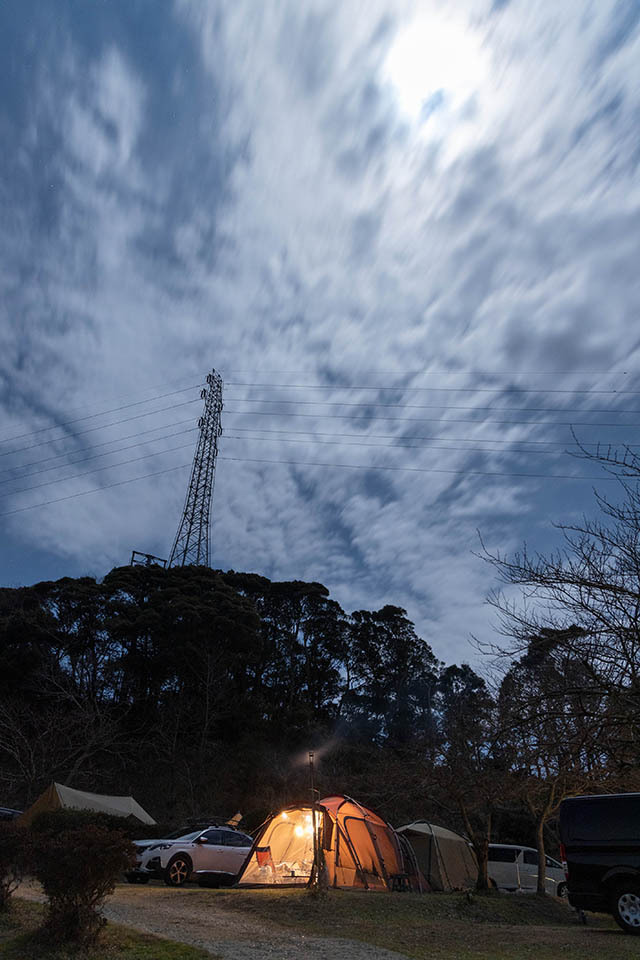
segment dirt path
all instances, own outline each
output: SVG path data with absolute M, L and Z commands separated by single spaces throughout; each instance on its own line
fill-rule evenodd
M 406 955 L 378 948 L 347 939 L 306 936 L 268 922 L 222 909 L 215 904 L 215 898 L 196 888 L 168 889 L 154 885 L 142 886 L 120 884 L 107 902 L 103 913 L 109 920 L 133 927 L 138 930 L 199 947 L 225 960 L 308 960 L 406 960 Z M 34 884 L 23 884 L 18 895 L 33 900 L 43 900 L 39 887 Z

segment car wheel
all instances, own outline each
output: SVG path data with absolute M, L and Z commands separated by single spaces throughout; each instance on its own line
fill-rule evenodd
M 192 870 L 192 863 L 187 855 L 177 854 L 169 861 L 164 873 L 164 880 L 166 885 L 173 886 L 181 886 L 185 884 L 189 878 Z
M 568 888 L 566 883 L 560 883 L 557 888 L 556 895 L 559 898 L 564 899 L 568 899 Z
M 615 889 L 612 896 L 612 914 L 617 923 L 625 932 L 633 934 L 640 935 L 640 884 L 632 878 L 618 885 Z

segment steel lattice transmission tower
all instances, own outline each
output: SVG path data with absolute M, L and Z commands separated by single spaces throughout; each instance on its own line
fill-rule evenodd
M 198 422 L 200 431 L 182 516 L 167 566 L 209 565 L 210 545 L 210 508 L 214 485 L 216 460 L 218 452 L 218 440 L 222 433 L 221 417 L 223 406 L 223 379 L 214 369 L 206 378 L 207 387 L 202 390 L 201 395 L 205 402 L 203 413 Z

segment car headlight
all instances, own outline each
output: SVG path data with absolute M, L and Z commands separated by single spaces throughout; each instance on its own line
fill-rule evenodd
M 156 844 L 150 847 L 149 850 L 153 850 L 162 849 L 164 850 L 169 849 L 172 845 L 168 843 L 159 843 L 161 844 Z

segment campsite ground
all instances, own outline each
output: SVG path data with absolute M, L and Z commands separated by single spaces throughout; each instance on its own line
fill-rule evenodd
M 614 956 L 619 960 L 638 956 L 638 939 L 624 935 L 608 917 L 590 917 L 587 926 L 582 926 L 564 902 L 532 896 L 500 895 L 467 898 L 465 894 L 395 895 L 335 892 L 320 900 L 301 890 L 201 890 L 196 887 L 170 889 L 156 883 L 145 886 L 119 885 L 105 908 L 109 920 L 196 947 L 195 959 L 203 949 L 223 960 L 300 960 L 391 960 L 409 957 L 419 960 L 530 960 L 604 960 Z M 156 960 L 165 954 L 118 953 L 112 956 L 128 960 L 146 957 Z M 31 899 L 40 898 L 36 887 L 29 886 L 20 892 Z
M 95 947 L 81 954 L 82 960 L 211 960 L 211 953 L 180 943 L 111 924 L 109 924 Z M 15 898 L 8 914 L 0 914 L 0 957 L 4 960 L 79 960 L 78 952 L 62 948 L 52 949 L 43 942 L 39 929 L 43 915 L 42 905 Z

